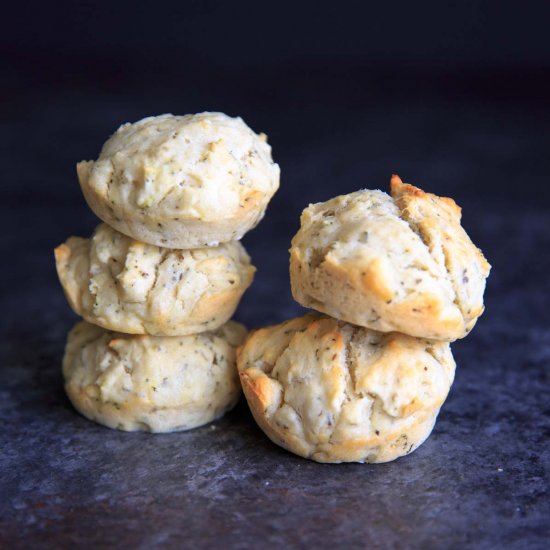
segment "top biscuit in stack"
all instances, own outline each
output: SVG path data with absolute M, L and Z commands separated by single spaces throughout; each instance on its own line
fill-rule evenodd
M 452 341 L 467 335 L 483 311 L 483 295 L 490 266 L 479 249 L 474 245 L 461 225 L 461 210 L 452 199 L 439 197 L 402 182 L 398 176 L 393 176 L 391 182 L 391 196 L 379 190 L 364 190 L 334 198 L 326 202 L 311 205 L 302 212 L 300 229 L 293 239 L 290 251 L 290 272 L 293 297 L 301 304 L 348 322 L 382 332 L 396 331 L 416 337 Z
M 271 149 L 264 134 L 257 135 L 239 118 L 232 118 L 220 113 L 205 113 L 181 116 L 167 115 L 146 118 L 136 123 L 122 125 L 104 145 L 98 159 L 79 163 L 77 169 L 82 190 L 89 205 L 96 215 L 113 228 L 134 239 L 162 247 L 182 249 L 212 246 L 233 240 L 238 240 L 262 218 L 269 201 L 278 188 L 280 171 L 271 158 Z

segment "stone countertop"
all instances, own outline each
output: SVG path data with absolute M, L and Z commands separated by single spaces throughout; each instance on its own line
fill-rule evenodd
M 310 123 L 285 136 L 285 127 L 300 109 L 295 106 L 282 113 L 249 109 L 237 100 L 224 110 L 239 112 L 269 134 L 282 171 L 282 185 L 263 222 L 243 240 L 259 270 L 254 284 L 243 300 L 236 318 L 251 327 L 275 323 L 300 313 L 289 292 L 287 249 L 302 208 L 311 202 L 363 187 L 385 187 L 392 171 L 432 192 L 454 196 L 464 209 L 464 224 L 493 266 L 486 296 L 487 310 L 470 336 L 452 345 L 458 367 L 454 384 L 431 437 L 415 453 L 384 465 L 322 465 L 293 456 L 272 444 L 256 426 L 244 402 L 221 420 L 190 432 L 161 435 L 117 432 L 94 424 L 76 413 L 63 393 L 60 366 L 66 334 L 76 319 L 66 304 L 54 272 L 52 249 L 71 234 L 89 235 L 96 222 L 82 200 L 74 174 L 74 162 L 95 155 L 103 139 L 120 122 L 163 111 L 199 111 L 198 97 L 185 103 L 145 94 L 126 102 L 123 97 L 73 92 L 35 100 L 31 90 L 2 128 L 9 145 L 3 192 L 1 241 L 9 267 L 2 269 L 3 306 L 0 375 L 0 548 L 124 547 L 331 548 L 544 548 L 550 534 L 550 394 L 548 376 L 550 361 L 550 229 L 549 194 L 539 177 L 550 172 L 544 122 L 536 106 L 525 114 L 520 105 L 490 107 L 468 102 L 386 103 L 364 108 L 351 122 L 337 114 L 320 126 L 311 112 Z

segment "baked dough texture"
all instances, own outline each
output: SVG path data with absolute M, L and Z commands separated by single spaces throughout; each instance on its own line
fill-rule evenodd
M 197 115 L 176 116 L 169 114 L 146 118 L 135 123 L 122 125 L 104 145 L 97 161 L 82 161 L 76 166 L 81 188 L 90 207 L 97 216 L 120 232 L 141 241 L 169 248 L 198 248 L 239 239 L 260 221 L 271 198 L 279 186 L 280 167 L 273 162 L 265 134 L 256 135 L 240 118 L 232 118 L 222 113 L 205 112 Z
M 387 462 L 413 451 L 428 437 L 454 378 L 455 364 L 448 343 L 419 339 L 397 333 L 385 334 L 349 324 L 324 315 L 314 313 L 250 333 L 245 343 L 237 352 L 237 363 L 245 396 L 256 421 L 273 442 L 298 455 L 320 462 Z
M 89 419 L 109 427 L 126 431 L 168 432 L 186 430 L 205 424 L 219 417 L 236 404 L 240 394 L 240 388 L 235 362 L 235 348 L 245 339 L 246 331 L 242 325 L 231 321 L 216 331 L 181 337 L 160 337 L 112 333 L 89 323 L 79 322 L 69 334 L 63 364 L 66 392 L 76 409 Z
M 392 176 L 390 196 L 379 190 L 363 190 L 309 206 L 302 212 L 300 229 L 293 239 L 290 251 L 290 275 L 293 296 L 300 304 L 349 322 L 383 332 L 397 331 L 418 337 L 451 341 L 466 336 L 484 310 L 483 295 L 490 266 L 479 249 L 474 245 L 461 225 L 461 210 L 452 199 L 439 197 L 402 182 L 398 176 Z
M 185 335 L 215 329 L 227 322 L 234 312 L 242 295 L 252 282 L 255 270 L 243 246 L 235 241 L 208 248 L 184 250 L 162 248 L 134 240 L 101 223 L 90 240 L 74 236 L 55 249 L 56 267 L 67 298 L 74 311 L 88 321 L 107 329 L 128 333 L 172 336 Z

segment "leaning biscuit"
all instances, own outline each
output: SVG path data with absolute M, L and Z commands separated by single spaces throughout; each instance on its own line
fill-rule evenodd
M 235 363 L 235 349 L 244 339 L 246 331 L 242 325 L 231 321 L 216 331 L 181 337 L 134 336 L 109 332 L 87 322 L 79 322 L 69 334 L 63 364 L 66 392 L 75 408 L 87 418 L 111 428 L 127 431 L 165 432 L 187 430 L 207 423 L 219 417 L 235 405 L 240 393 L 240 388 Z
M 381 191 L 364 190 L 334 198 L 324 203 L 312 204 L 302 212 L 300 229 L 293 239 L 290 251 L 290 274 L 293 297 L 301 304 L 349 322 L 383 332 L 397 331 L 419 337 L 452 341 L 468 334 L 483 311 L 483 295 L 490 266 L 479 249 L 473 244 L 460 224 L 461 211 L 452 199 L 438 197 L 406 184 L 395 175 L 391 182 L 391 197 Z
M 107 329 L 128 333 L 173 336 L 190 334 L 215 329 L 227 322 L 234 312 L 242 295 L 252 282 L 255 270 L 243 246 L 238 242 L 232 242 L 209 248 L 182 250 L 166 249 L 134 240 L 101 223 L 90 240 L 74 236 L 55 249 L 56 265 L 60 280 L 71 307 L 86 320 Z
M 280 324 L 253 332 L 237 353 L 237 363 L 244 392 L 255 420 L 273 442 L 296 454 L 320 462 L 387 462 L 413 451 L 429 436 L 440 408 L 446 397 L 454 377 L 455 364 L 448 343 L 423 340 L 397 333 L 385 334 L 354 326 L 320 314 L 310 314 Z
M 165 115 L 146 118 L 135 123 L 122 125 L 104 145 L 97 161 L 79 162 L 77 170 L 82 190 L 90 207 L 98 217 L 119 231 L 135 239 L 159 246 L 184 249 L 208 246 L 239 239 L 260 221 L 271 198 L 278 188 L 280 169 L 271 159 L 271 149 L 264 134 L 257 135 L 239 118 L 232 118 L 220 113 L 205 113 L 183 116 Z

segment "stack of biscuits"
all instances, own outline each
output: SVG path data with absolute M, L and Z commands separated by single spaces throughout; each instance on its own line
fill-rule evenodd
M 184 116 L 162 115 L 123 125 L 104 145 L 97 161 L 79 162 L 77 169 L 82 190 L 90 208 L 102 221 L 90 239 L 72 237 L 55 249 L 56 266 L 61 283 L 72 309 L 85 319 L 70 331 L 63 364 L 66 391 L 75 408 L 90 419 L 114 429 L 164 432 L 189 429 L 206 423 L 222 415 L 236 403 L 241 392 L 235 364 L 235 351 L 247 335 L 244 326 L 230 320 L 244 291 L 251 285 L 255 270 L 239 239 L 259 222 L 279 184 L 279 167 L 271 159 L 271 150 L 263 134 L 257 135 L 239 118 L 231 118 L 218 112 Z
M 454 379 L 455 363 L 448 343 L 467 335 L 483 311 L 483 295 L 490 266 L 461 226 L 461 210 L 452 199 L 439 197 L 402 182 L 398 176 L 392 176 L 389 195 L 381 191 L 363 190 L 309 206 L 301 215 L 301 227 L 293 239 L 290 251 L 290 277 L 294 300 L 318 312 L 252 332 L 238 352 L 237 363 L 244 392 L 255 419 L 273 442 L 299 455 L 320 462 L 386 462 L 415 450 L 429 435 Z

